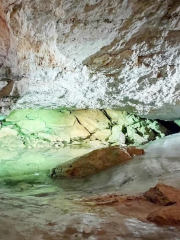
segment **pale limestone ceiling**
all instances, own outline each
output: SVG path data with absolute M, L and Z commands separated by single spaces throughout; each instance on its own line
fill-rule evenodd
M 180 117 L 180 107 L 179 102 L 180 94 L 179 81 L 180 70 L 179 66 L 180 62 L 180 1 L 153 0 L 149 1 L 143 0 L 125 0 L 119 1 L 93 0 L 89 1 L 71 0 L 65 1 L 54 0 L 50 1 L 44 0 L 25 0 L 13 1 L 1 0 L 5 14 L 1 13 L 1 24 L 6 34 L 0 35 L 1 49 L 1 62 L 0 75 L 1 79 L 5 77 L 15 80 L 12 96 L 18 93 L 21 97 L 14 107 L 38 107 L 57 108 L 61 106 L 83 108 L 87 107 L 94 108 L 118 108 L 153 118 L 171 119 Z M 1 85 L 5 85 L 4 80 Z

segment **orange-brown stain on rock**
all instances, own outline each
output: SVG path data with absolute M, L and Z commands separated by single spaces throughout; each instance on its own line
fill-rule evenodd
M 14 82 L 15 81 L 9 81 L 7 85 L 0 90 L 0 98 L 10 96 L 10 94 L 13 88 Z

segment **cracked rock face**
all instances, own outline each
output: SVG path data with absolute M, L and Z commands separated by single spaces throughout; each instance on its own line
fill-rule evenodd
M 1 0 L 0 7 L 0 24 L 2 31 L 0 37 L 0 88 L 6 87 L 6 79 L 11 79 L 15 82 L 12 91 L 2 98 L 0 108 L 5 112 L 9 107 L 16 108 L 38 107 L 53 108 L 63 107 L 80 108 L 116 108 L 151 118 L 170 119 L 177 119 L 180 115 L 179 95 L 180 91 L 179 83 L 180 69 L 180 51 L 179 47 L 180 35 L 180 1 L 170 0 L 154 0 L 150 1 L 140 0 L 107 1 L 97 0 L 86 1 L 74 0 L 64 1 L 54 0 L 50 1 L 44 0 Z
M 131 114 L 124 112 L 109 110 L 96 110 L 96 109 L 69 111 L 64 110 L 60 111 L 56 110 L 34 109 L 13 110 L 7 118 L 0 120 L 0 147 L 12 146 L 11 142 L 14 141 L 13 145 L 17 143 L 17 148 L 27 147 L 28 148 L 39 148 L 50 147 L 57 148 L 69 145 L 82 147 L 100 148 L 113 145 L 118 145 L 122 146 L 129 145 L 133 145 L 137 146 L 162 137 L 171 133 L 170 131 L 157 121 L 142 119 Z

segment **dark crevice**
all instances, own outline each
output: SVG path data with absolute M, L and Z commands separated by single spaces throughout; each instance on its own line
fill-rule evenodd
M 158 120 L 157 121 L 169 130 L 169 134 L 173 134 L 178 133 L 180 132 L 180 127 L 172 121 L 168 121 Z
M 79 124 L 83 127 L 85 128 L 83 129 L 86 129 L 89 133 L 90 135 L 88 137 L 84 138 L 84 140 L 88 139 L 92 136 L 92 132 L 91 134 L 86 127 L 82 125 L 78 118 L 74 115 L 74 116 Z
M 112 119 L 110 117 L 104 109 L 101 110 L 106 117 L 107 117 L 110 122 L 111 122 Z

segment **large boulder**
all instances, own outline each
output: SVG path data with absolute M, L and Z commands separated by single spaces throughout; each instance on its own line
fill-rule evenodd
M 125 148 L 120 148 L 117 146 L 113 146 L 115 147 L 111 147 L 99 149 L 93 151 L 85 155 L 78 158 L 73 159 L 69 161 L 59 165 L 52 170 L 52 172 L 51 176 L 56 178 L 67 177 L 85 177 L 99 172 L 112 166 L 122 163 L 124 163 L 129 160 L 132 159 L 133 155 L 140 155 L 145 153 L 142 149 L 137 149 L 133 147 Z

